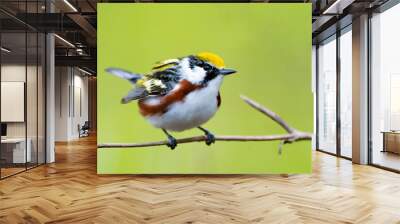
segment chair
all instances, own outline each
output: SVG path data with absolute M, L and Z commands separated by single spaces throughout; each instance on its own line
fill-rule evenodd
M 89 134 L 90 125 L 89 121 L 85 121 L 85 122 L 81 127 L 78 123 L 78 126 L 79 138 L 83 137 L 87 137 Z

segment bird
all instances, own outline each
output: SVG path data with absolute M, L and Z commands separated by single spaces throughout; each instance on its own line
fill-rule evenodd
M 196 54 L 160 61 L 154 65 L 149 73 L 143 74 L 131 72 L 124 69 L 113 67 L 108 67 L 105 71 L 118 77 L 128 80 L 134 87 L 121 99 L 121 103 L 125 104 L 133 101 L 137 101 L 140 114 L 153 126 L 162 130 L 165 134 L 167 138 L 167 146 L 172 150 L 176 148 L 177 144 L 176 138 L 171 135 L 170 132 L 180 132 L 191 129 L 196 128 L 204 132 L 206 145 L 210 145 L 215 142 L 215 136 L 208 130 L 201 126 L 211 119 L 214 116 L 221 104 L 220 88 L 224 78 L 226 76 L 236 73 L 235 69 L 225 68 L 224 60 L 219 55 L 209 52 L 201 52 Z

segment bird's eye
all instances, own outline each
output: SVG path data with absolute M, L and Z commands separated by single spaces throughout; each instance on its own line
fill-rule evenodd
M 206 71 L 209 71 L 213 68 L 208 64 L 204 64 L 203 67 Z

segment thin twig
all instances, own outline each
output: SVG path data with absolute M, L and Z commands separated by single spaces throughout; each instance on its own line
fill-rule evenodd
M 236 141 L 240 142 L 251 141 L 273 141 L 280 140 L 279 153 L 281 153 L 282 147 L 283 144 L 290 143 L 297 141 L 307 140 L 311 140 L 312 136 L 310 133 L 303 132 L 298 130 L 291 127 L 278 115 L 272 111 L 264 107 L 258 103 L 245 96 L 240 97 L 249 105 L 255 109 L 266 115 L 270 118 L 276 122 L 288 132 L 288 134 L 276 135 L 252 136 L 215 136 L 215 141 Z M 99 144 L 97 148 L 103 148 L 107 149 L 116 148 L 126 148 L 147 147 L 154 146 L 167 145 L 169 141 L 163 140 L 165 141 L 157 141 L 141 143 L 109 143 Z M 177 139 L 177 144 L 205 141 L 207 137 L 203 136 L 194 136 L 185 138 Z
M 295 134 L 278 135 L 256 136 L 215 136 L 216 141 L 271 141 L 280 140 L 291 140 L 296 139 L 293 141 L 308 140 L 311 138 L 311 134 L 298 132 Z M 142 143 L 111 143 L 99 144 L 97 148 L 123 148 L 142 147 L 157 146 L 161 145 L 165 145 L 169 142 L 165 140 L 166 141 L 158 141 Z M 192 137 L 177 139 L 177 143 L 180 144 L 194 142 L 198 142 L 205 141 L 205 136 L 196 136 Z
M 281 117 L 274 112 L 266 108 L 260 104 L 243 95 L 240 95 L 241 99 L 245 101 L 246 103 L 252 107 L 270 118 L 275 121 L 289 133 L 292 133 L 296 130 L 292 128 L 281 118 Z

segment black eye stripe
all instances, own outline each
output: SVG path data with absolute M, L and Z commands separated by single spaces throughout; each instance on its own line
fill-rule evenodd
M 207 62 L 202 60 L 195 56 L 189 56 L 189 66 L 192 70 L 196 66 L 200 67 L 204 69 L 206 73 L 206 76 L 204 77 L 203 84 L 206 84 L 213 79 L 218 76 L 219 72 L 218 68 L 217 68 L 213 65 Z
M 206 62 L 203 66 L 203 68 L 207 71 L 208 71 L 212 70 L 212 66 L 207 63 Z

